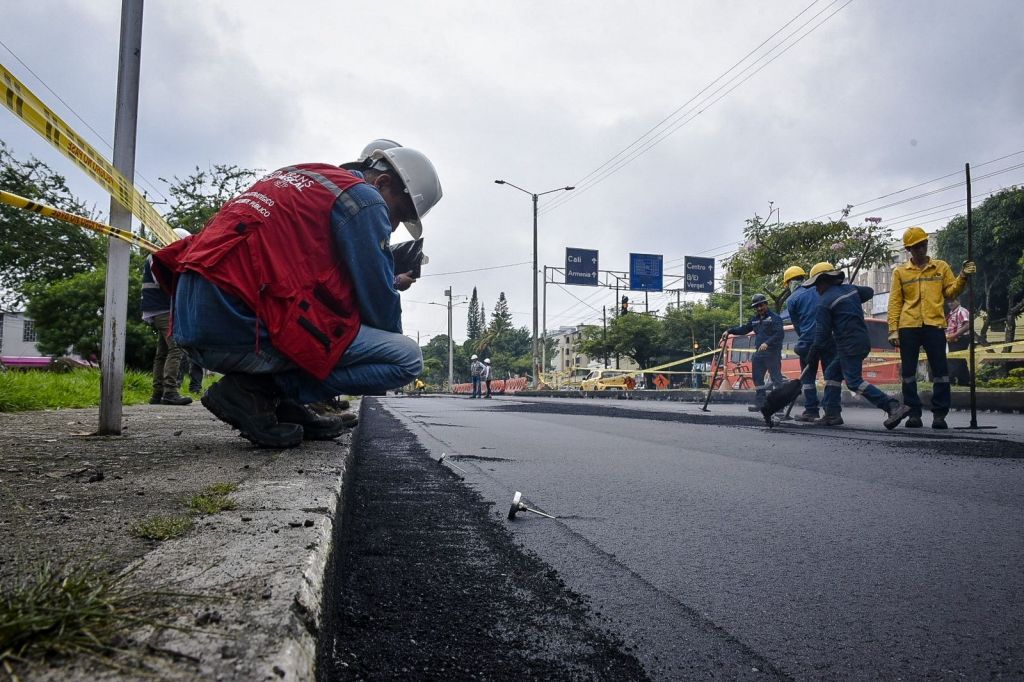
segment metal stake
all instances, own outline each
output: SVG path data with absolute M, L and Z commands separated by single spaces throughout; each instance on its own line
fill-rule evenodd
M 516 490 L 507 516 L 509 520 L 514 520 L 517 512 L 525 511 L 540 515 L 547 518 L 553 519 L 557 518 L 546 513 L 529 507 L 524 503 L 522 501 L 522 493 Z
M 450 461 L 447 463 L 452 467 L 456 469 L 464 474 L 468 475 L 468 472 L 462 468 Z M 446 453 L 442 453 L 442 454 L 438 460 L 438 464 L 442 466 L 447 457 L 448 457 Z

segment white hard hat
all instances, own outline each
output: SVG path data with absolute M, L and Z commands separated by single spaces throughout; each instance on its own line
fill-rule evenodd
M 490 358 L 486 358 L 484 361 L 485 364 L 490 364 L 491 362 Z
M 190 232 L 184 228 L 179 227 L 172 230 L 179 238 L 183 239 L 192 235 Z
M 397 172 L 412 200 L 417 216 L 416 220 L 405 221 L 404 225 L 415 240 L 422 236 L 422 227 L 421 220 L 442 197 L 442 189 L 434 166 L 426 156 L 417 150 L 406 147 L 396 147 L 387 149 L 378 149 L 369 156 L 375 169 L 385 171 L 391 168 Z
M 385 138 L 380 138 L 372 141 L 364 147 L 357 160 L 358 162 L 362 162 L 368 159 L 374 151 L 381 150 L 390 149 L 398 147 L 402 147 L 402 145 L 396 141 Z
M 479 358 L 478 357 L 476 354 L 472 354 L 474 355 L 471 355 L 471 360 L 475 360 Z

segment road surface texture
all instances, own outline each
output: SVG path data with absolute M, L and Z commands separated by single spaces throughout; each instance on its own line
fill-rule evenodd
M 399 420 L 368 404 L 355 448 L 356 465 L 346 482 L 346 509 L 325 591 L 325 632 L 321 641 L 317 675 L 319 680 L 372 679 L 418 679 L 543 680 L 576 679 L 633 680 L 646 678 L 639 662 L 594 623 L 599 619 L 587 610 L 584 600 L 569 591 L 551 568 L 516 546 L 507 530 L 487 515 L 489 505 L 449 470 L 438 466 Z
M 1024 678 L 1024 421 L 1017 415 L 981 414 L 978 421 L 997 430 L 935 430 L 883 429 L 878 409 L 845 409 L 846 426 L 834 430 L 789 422 L 770 430 L 740 405 L 719 405 L 706 414 L 694 405 L 621 401 L 399 397 L 368 401 L 357 459 L 350 534 L 337 566 L 335 642 L 324 649 L 350 678 L 377 677 L 380 670 L 401 677 L 553 678 L 675 679 L 764 677 L 893 679 Z M 558 517 L 555 521 L 521 511 L 512 522 L 504 519 L 515 490 L 528 504 Z M 493 639 L 504 612 L 525 627 Z M 953 412 L 950 426 L 967 425 L 968 415 Z M 599 673 L 595 656 L 616 666 Z M 507 546 L 506 528 L 525 556 Z

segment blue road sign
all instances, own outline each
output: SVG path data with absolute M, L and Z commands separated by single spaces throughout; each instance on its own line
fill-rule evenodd
M 565 271 L 565 284 L 570 285 L 577 285 L 598 286 L 598 251 L 594 250 L 571 248 L 566 248 Z
M 714 289 L 715 269 L 715 259 L 685 256 L 684 261 L 685 276 L 684 285 L 684 292 L 713 293 Z
M 630 290 L 663 291 L 663 255 L 630 253 Z

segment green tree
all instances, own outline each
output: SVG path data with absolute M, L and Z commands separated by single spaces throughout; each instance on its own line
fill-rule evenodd
M 106 240 L 86 230 L 25 210 L 0 204 L 0 305 L 7 307 L 20 306 L 24 301 L 30 285 L 51 283 L 92 269 L 103 262 Z M 26 161 L 17 160 L 6 145 L 0 140 L 0 188 L 38 202 L 93 219 L 98 216 L 71 193 L 63 178 L 39 160 L 31 157 Z
M 240 168 L 234 165 L 215 164 L 208 170 L 202 170 L 197 166 L 194 173 L 184 178 L 173 176 L 173 181 L 162 180 L 169 183 L 170 209 L 165 218 L 172 228 L 182 227 L 195 235 L 225 203 L 245 190 L 262 174 L 260 170 Z
M 806 221 L 789 223 L 767 224 L 758 214 L 748 220 L 744 230 L 745 244 L 728 262 L 729 279 L 743 279 L 745 296 L 761 292 L 771 297 L 775 310 L 780 310 L 789 294 L 781 282 L 783 272 L 788 266 L 799 265 L 808 270 L 816 262 L 827 261 L 842 269 L 852 269 L 858 265 L 863 269 L 889 262 L 889 229 L 881 226 L 877 219 L 867 219 L 865 225 L 852 226 L 845 219 L 848 213 L 848 206 L 842 220 L 826 222 Z
M 491 318 L 488 327 L 488 331 L 495 331 L 500 332 L 512 328 L 512 317 L 508 307 L 508 303 L 504 292 L 500 292 L 499 297 L 491 314 Z
M 35 322 L 39 346 L 43 353 L 50 355 L 62 355 L 70 351 L 86 358 L 100 355 L 105 283 L 105 269 L 101 268 L 49 283 L 32 284 L 29 293 L 28 314 Z M 141 276 L 143 256 L 133 255 L 133 266 L 130 270 L 126 332 L 126 349 L 125 362 L 128 367 L 144 371 L 152 368 L 156 337 L 154 331 L 140 319 Z
M 1008 341 L 1015 340 L 1015 320 L 1024 310 L 1024 276 L 1021 271 L 1024 258 L 1024 188 L 1012 187 L 991 196 L 972 211 L 972 254 L 978 269 L 974 284 L 976 305 L 989 313 L 982 331 L 986 332 L 990 323 L 1004 322 Z M 950 263 L 954 271 L 958 273 L 961 263 L 967 258 L 967 231 L 966 216 L 957 216 L 934 236 L 937 257 Z
M 735 311 L 710 306 L 703 303 L 687 303 L 678 308 L 674 308 L 666 314 L 661 330 L 661 350 L 668 360 L 686 357 L 695 353 L 717 348 L 722 330 L 737 324 Z M 699 348 L 694 349 L 695 342 Z
M 577 346 L 579 352 L 595 360 L 602 360 L 612 357 L 616 351 L 613 343 L 603 325 L 585 325 L 580 328 L 580 339 Z M 614 324 L 614 320 L 609 324 Z
M 608 333 L 608 340 L 615 352 L 632 358 L 642 369 L 652 365 L 652 359 L 661 353 L 660 335 L 661 323 L 658 319 L 650 315 L 634 313 L 617 317 L 614 321 L 609 324 Z
M 481 318 L 481 310 L 476 287 L 474 287 L 469 303 L 469 307 L 467 315 L 467 338 L 475 341 L 481 337 L 483 330 L 485 320 Z
M 441 385 L 447 381 L 448 351 L 449 338 L 445 333 L 432 337 L 421 349 L 424 361 L 424 370 L 420 377 L 428 384 Z

